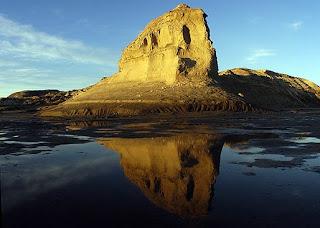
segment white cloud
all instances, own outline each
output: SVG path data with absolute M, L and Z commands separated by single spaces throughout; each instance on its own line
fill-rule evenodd
M 298 31 L 300 28 L 301 30 L 301 28 L 303 24 L 303 22 L 301 21 L 296 21 L 298 22 L 291 23 L 290 22 L 289 27 L 293 29 L 294 31 Z
M 68 40 L 58 37 L 39 31 L 38 31 L 29 25 L 23 25 L 8 19 L 0 14 L 0 37 L 2 41 L 0 41 L 0 55 L 9 55 L 15 58 L 20 58 L 28 60 L 45 61 L 45 60 L 52 61 L 52 60 L 59 61 L 70 61 L 78 63 L 96 64 L 113 66 L 116 64 L 107 50 L 100 47 L 90 47 L 83 44 L 82 42 L 74 40 Z
M 259 62 L 258 61 L 258 60 L 264 57 L 266 57 L 275 56 L 276 54 L 274 50 L 268 49 L 257 49 L 253 50 L 250 56 L 245 59 L 248 62 L 252 64 L 253 63 Z

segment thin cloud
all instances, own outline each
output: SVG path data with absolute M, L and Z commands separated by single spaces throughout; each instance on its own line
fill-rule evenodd
M 301 21 L 296 21 L 298 22 L 291 23 L 290 22 L 289 27 L 293 29 L 295 31 L 296 31 L 300 30 L 303 24 L 303 22 Z
M 7 70 L 0 71 L 0 92 L 2 92 L 1 89 L 5 87 L 10 87 L 14 88 L 17 83 L 24 84 L 27 89 L 31 88 L 35 86 L 40 86 L 49 87 L 56 86 L 58 90 L 59 88 L 65 89 L 65 87 L 71 87 L 68 89 L 82 88 L 98 81 L 102 77 L 98 76 L 94 77 L 89 77 L 85 75 L 77 75 L 63 74 L 63 80 L 56 80 L 61 75 L 53 70 L 49 69 L 32 67 L 23 67 L 19 68 L 15 67 Z
M 259 61 L 259 59 L 266 57 L 275 56 L 276 54 L 274 50 L 268 49 L 256 49 L 254 50 L 253 50 L 250 56 L 245 59 L 248 62 L 252 64 L 253 63 L 255 63 Z
M 0 54 L 5 55 L 9 55 L 15 58 L 21 58 L 25 60 L 47 61 L 70 61 L 78 63 L 96 64 L 114 66 L 116 63 L 112 60 L 112 56 L 106 49 L 99 47 L 92 47 L 84 45 L 81 41 L 73 40 L 68 40 L 58 37 L 39 31 L 38 31 L 29 25 L 24 25 L 13 21 L 0 14 L 0 37 L 2 41 L 0 41 Z
M 0 67 L 9 67 L 18 66 L 19 64 L 19 63 L 11 61 L 1 60 L 0 61 Z
M 51 10 L 52 14 L 54 14 L 57 18 L 62 19 L 66 18 L 65 17 L 64 15 L 65 15 L 64 11 L 61 9 L 53 9 Z
M 44 68 L 19 65 L 19 66 L 6 69 L 0 71 L 0 97 L 6 97 L 12 93 L 23 90 L 46 89 L 57 89 L 67 91 L 67 90 L 78 89 L 84 88 L 97 82 L 101 79 L 101 75 L 93 76 L 89 76 L 85 74 L 74 74 L 66 72 L 61 73 L 61 72 L 51 69 Z
M 252 17 L 247 20 L 252 24 L 256 24 L 260 23 L 263 19 L 262 17 Z
M 41 83 L 45 79 L 44 83 L 47 84 L 54 83 L 54 79 L 49 80 L 51 79 L 47 76 L 51 73 L 53 73 L 53 71 L 48 69 L 44 69 L 31 67 L 23 67 L 19 68 L 15 67 L 15 68 L 8 69 L 0 72 L 0 81 L 1 83 L 0 88 L 5 84 L 9 84 L 8 87 L 11 84 L 22 83 L 28 86 Z

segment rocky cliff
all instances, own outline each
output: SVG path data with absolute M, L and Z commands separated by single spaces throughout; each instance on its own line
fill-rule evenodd
M 54 107 L 40 112 L 42 116 L 90 116 L 97 117 L 142 115 L 160 113 L 222 111 L 249 111 L 291 108 L 309 108 L 320 107 L 320 88 L 315 84 L 304 79 L 294 77 L 265 70 L 234 69 L 222 72 L 218 75 L 216 52 L 212 45 L 206 19 L 206 14 L 200 9 L 195 9 L 183 4 L 150 22 L 138 36 L 123 52 L 119 64 L 119 72 L 107 78 L 103 78 L 100 82 L 86 89 L 67 101 Z
M 95 116 L 140 115 L 153 113 L 174 112 L 205 111 L 227 110 L 234 111 L 249 111 L 253 110 L 250 104 L 246 104 L 240 97 L 227 93 L 219 87 L 208 86 L 214 77 L 218 77 L 218 68 L 215 50 L 212 46 L 209 30 L 206 21 L 206 14 L 200 9 L 191 8 L 183 4 L 150 22 L 134 41 L 123 51 L 119 64 L 119 72 L 107 78 L 103 78 L 100 82 L 64 103 L 52 109 L 44 110 L 40 115 L 68 116 Z
M 200 9 L 193 9 L 186 5 L 182 4 L 171 11 L 156 19 L 150 22 L 134 41 L 129 44 L 125 50 L 123 50 L 122 56 L 119 62 L 119 72 L 110 79 L 110 82 L 128 82 L 132 81 L 145 82 L 164 82 L 169 85 L 179 82 L 188 82 L 193 81 L 198 83 L 202 83 L 209 80 L 209 76 L 217 75 L 218 70 L 215 50 L 209 37 L 210 33 L 205 19 L 207 15 Z

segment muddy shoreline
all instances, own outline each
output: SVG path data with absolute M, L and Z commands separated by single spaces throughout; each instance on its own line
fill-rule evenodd
M 0 153 L 3 155 L 19 152 L 24 147 L 31 148 L 39 146 L 46 146 L 53 147 L 59 145 L 85 142 L 85 139 L 74 139 L 70 137 L 66 137 L 62 134 L 69 134 L 79 136 L 85 136 L 94 138 L 105 137 L 130 138 L 147 138 L 168 136 L 191 132 L 195 134 L 213 134 L 222 136 L 229 142 L 236 141 L 249 141 L 253 146 L 266 148 L 259 154 L 280 154 L 292 158 L 292 162 L 271 162 L 268 160 L 257 160 L 251 163 L 243 163 L 243 165 L 263 167 L 271 166 L 274 167 L 292 167 L 301 165 L 303 159 L 311 157 L 320 152 L 320 141 L 309 142 L 305 145 L 301 146 L 305 138 L 320 138 L 320 109 L 306 109 L 293 112 L 288 110 L 282 112 L 269 114 L 235 113 L 222 112 L 213 114 L 199 113 L 134 117 L 110 118 L 59 118 L 49 117 L 45 118 L 36 116 L 35 113 L 8 112 L 0 113 L 0 127 L 5 133 L 1 135 L 9 140 L 14 140 L 15 138 L 24 139 L 26 143 L 35 143 L 28 145 L 23 145 L 23 143 L 12 143 L 8 144 L 1 141 Z M 106 131 L 99 131 L 99 128 L 104 128 L 107 127 Z M 52 135 L 47 133 L 51 132 L 60 133 Z M 317 167 L 309 170 L 318 171 Z

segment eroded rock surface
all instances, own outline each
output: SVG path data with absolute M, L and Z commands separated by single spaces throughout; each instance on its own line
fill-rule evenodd
M 209 29 L 205 20 L 206 14 L 200 9 L 194 9 L 182 3 L 173 10 L 150 22 L 134 41 L 129 44 L 122 54 L 122 57 L 119 62 L 119 72 L 109 80 L 113 82 L 133 81 L 146 82 L 164 82 L 167 84 L 173 84 L 179 82 L 191 82 L 189 81 L 201 82 L 209 80 L 210 75 L 217 75 L 218 70 L 215 50 L 209 37 Z
M 100 82 L 86 89 L 62 104 L 42 111 L 39 115 L 48 116 L 83 116 L 96 117 L 141 115 L 161 113 L 219 111 L 238 111 L 242 112 L 289 108 L 309 108 L 320 107 L 320 88 L 307 80 L 265 70 L 234 69 L 222 72 L 219 76 L 216 54 L 211 41 L 205 13 L 200 9 L 195 9 L 183 4 L 150 22 L 134 41 L 125 49 L 119 62 L 119 72 L 107 78 L 103 78 Z
M 290 76 L 285 74 L 278 73 L 268 70 L 255 70 L 244 68 L 237 68 L 218 73 L 220 76 L 216 79 L 214 85 L 220 87 L 227 92 L 236 95 L 241 96 L 245 102 L 261 108 L 270 109 L 299 108 L 320 108 L 320 87 L 314 83 L 308 80 L 302 78 Z
M 125 49 L 119 62 L 119 72 L 107 78 L 103 78 L 100 82 L 66 102 L 54 108 L 43 111 L 40 115 L 69 116 L 98 116 L 141 115 L 155 113 L 226 110 L 235 111 L 252 111 L 252 106 L 244 102 L 237 96 L 228 94 L 219 87 L 208 86 L 213 78 L 218 76 L 218 68 L 215 50 L 210 39 L 209 29 L 205 20 L 206 14 L 200 9 L 191 8 L 183 3 L 171 11 L 150 22 L 134 41 Z
M 44 106 L 56 105 L 65 101 L 69 99 L 73 96 L 79 92 L 76 90 L 66 92 L 57 90 L 25 90 L 27 91 L 22 91 L 14 93 L 5 98 L 0 99 L 0 111 L 18 110 L 22 110 L 27 111 L 35 110 Z

